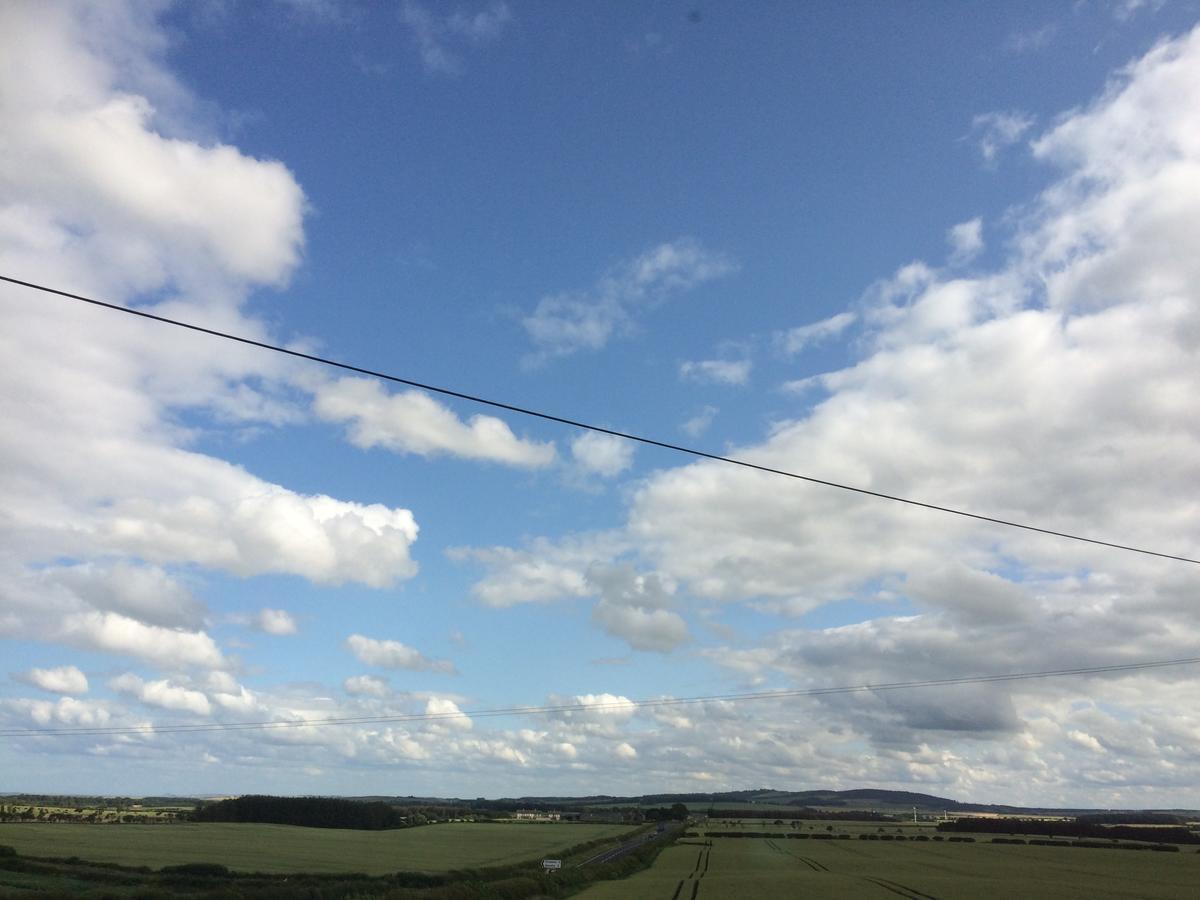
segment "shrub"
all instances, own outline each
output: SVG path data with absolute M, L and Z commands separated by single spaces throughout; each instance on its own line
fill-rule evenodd
M 164 867 L 160 870 L 163 875 L 177 875 L 211 877 L 227 877 L 231 874 L 227 867 L 221 864 L 197 862 Z

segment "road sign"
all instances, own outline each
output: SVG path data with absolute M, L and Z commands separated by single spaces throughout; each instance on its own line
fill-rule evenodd
M 545 870 L 554 870 L 561 869 L 562 865 L 561 860 L 555 859 L 543 859 L 542 864 Z

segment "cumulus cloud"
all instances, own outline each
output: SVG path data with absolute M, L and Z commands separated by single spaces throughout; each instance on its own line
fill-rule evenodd
M 856 314 L 848 311 L 836 314 L 820 321 L 776 333 L 776 342 L 783 352 L 789 355 L 795 355 L 807 348 L 838 336 L 857 320 Z
M 571 453 L 576 463 L 585 473 L 608 477 L 613 477 L 628 469 L 632 464 L 635 449 L 632 442 L 615 436 L 594 432 L 584 432 L 571 443 Z
M 255 618 L 255 626 L 260 630 L 266 633 L 279 636 L 296 634 L 298 629 L 295 619 L 285 610 L 279 609 L 263 608 Z
M 689 636 L 686 623 L 680 615 L 668 608 L 674 604 L 671 587 L 655 574 L 636 573 L 630 565 L 591 568 L 587 576 L 589 584 L 600 596 L 593 610 L 593 621 L 609 634 L 627 641 L 632 648 L 647 651 L 668 652 L 686 641 Z
M 0 524 L 5 579 L 0 594 L 0 633 L 130 656 L 163 667 L 224 665 L 223 655 L 203 629 L 207 609 L 192 593 L 208 570 L 244 576 L 284 572 L 327 584 L 355 581 L 383 588 L 416 572 L 409 551 L 418 529 L 409 510 L 299 494 L 189 446 L 197 436 L 181 423 L 188 417 L 242 428 L 270 426 L 301 420 L 309 386 L 291 362 L 230 344 L 220 350 L 192 336 L 65 303 L 45 302 L 8 284 L 0 289 L 4 320 L 0 349 L 11 364 L 0 373 L 0 494 L 6 514 Z M 285 285 L 302 257 L 307 200 L 291 172 L 278 161 L 254 158 L 208 133 L 196 102 L 167 70 L 160 6 L 117 2 L 102 4 L 7 5 L 0 17 L 0 131 L 9 136 L 0 155 L 0 268 L 29 278 L 263 340 L 273 337 L 243 306 L 251 290 Z
M 210 715 L 212 708 L 207 696 L 201 691 L 193 690 L 165 679 L 150 681 L 145 681 L 133 673 L 126 673 L 111 680 L 108 686 L 114 690 L 134 697 L 144 704 L 165 709 L 184 711 L 203 716 Z
M 119 613 L 152 625 L 198 629 L 204 624 L 205 606 L 194 597 L 186 585 L 159 567 L 119 561 L 111 564 L 86 563 L 63 567 L 46 567 L 39 573 L 44 584 L 64 587 L 86 604 L 97 609 Z
M 426 671 L 455 674 L 454 664 L 447 660 L 432 660 L 417 650 L 397 641 L 372 639 L 358 634 L 354 634 L 347 638 L 346 644 L 355 657 L 365 664 L 379 667 L 404 669 L 412 671 Z
M 315 582 L 334 584 L 355 581 L 376 587 L 385 587 L 417 573 L 409 552 L 419 530 L 410 510 L 342 501 L 328 496 L 303 496 L 281 487 L 265 484 L 229 466 L 226 483 L 209 484 L 208 490 L 166 500 L 135 497 L 113 504 L 95 524 L 95 540 L 99 546 L 159 563 L 192 562 L 244 576 L 271 573 L 299 574 Z M 204 470 L 226 465 L 202 457 L 191 462 Z
M 65 694 L 79 694 L 86 693 L 89 688 L 88 680 L 82 671 L 73 665 L 45 669 L 39 668 L 34 668 L 17 676 L 20 680 L 49 692 Z
M 527 548 L 517 549 L 499 546 L 487 548 L 454 548 L 447 553 L 452 560 L 480 564 L 487 570 L 485 575 L 472 586 L 472 594 L 487 606 L 506 607 L 522 603 L 550 601 L 590 596 L 595 589 L 588 584 L 587 572 L 592 565 L 608 563 L 625 549 L 625 542 L 613 535 L 600 533 L 573 537 L 557 542 L 537 538 Z
M 349 423 L 348 438 L 355 446 L 366 449 L 379 446 L 397 452 L 431 456 L 443 454 L 532 468 L 546 466 L 554 461 L 556 454 L 554 443 L 524 440 L 515 436 L 507 424 L 494 416 L 476 415 L 464 423 L 453 412 L 424 393 L 414 390 L 390 395 L 377 380 L 363 378 L 345 378 L 324 384 L 316 392 L 314 406 L 315 413 L 325 421 Z
M 679 370 L 681 378 L 694 381 L 734 385 L 744 385 L 748 382 L 752 365 L 750 359 L 733 360 L 713 359 L 715 360 L 687 361 L 681 363 Z
M 457 703 L 448 698 L 436 697 L 430 697 L 426 703 L 425 714 L 429 716 L 436 716 L 435 722 L 439 725 L 461 731 L 469 731 L 474 727 L 471 719 L 463 714 Z
M 0 700 L 0 720 L 25 727 L 33 726 L 43 728 L 49 726 L 91 727 L 109 725 L 113 720 L 113 714 L 103 701 L 78 700 L 73 697 L 63 697 L 54 702 L 21 698 L 13 700 Z
M 116 613 L 96 611 L 67 615 L 62 622 L 61 633 L 63 639 L 78 646 L 132 656 L 163 666 L 223 667 L 226 662 L 213 639 L 205 633 L 151 626 Z
M 692 238 L 683 238 L 657 246 L 632 260 L 615 267 L 588 290 L 544 296 L 531 314 L 523 319 L 524 328 L 537 349 L 526 361 L 534 365 L 583 350 L 599 350 L 614 336 L 631 333 L 638 317 L 644 310 L 663 302 L 673 295 L 686 292 L 735 270 L 736 266 L 726 255 L 709 251 Z
M 848 368 L 817 376 L 827 396 L 798 418 L 775 422 L 763 440 L 731 452 L 750 461 L 868 488 L 1189 556 L 1200 540 L 1192 498 L 1178 487 L 1200 481 L 1200 400 L 1192 376 L 1200 367 L 1200 94 L 1199 29 L 1162 43 L 1120 73 L 1092 104 L 1064 115 L 1031 142 L 1034 158 L 1055 169 L 1049 187 L 1005 217 L 1007 255 L 995 269 L 968 277 L 915 260 L 868 288 L 859 304 L 863 357 Z M 775 631 L 761 641 L 704 655 L 750 681 L 822 686 L 1027 671 L 1190 656 L 1200 631 L 1183 573 L 1164 562 L 945 517 L 705 461 L 653 473 L 631 494 L 624 533 L 616 537 L 641 569 L 676 587 L 674 595 L 794 614 L 849 600 L 835 615 L 861 619 L 831 629 Z M 923 693 L 873 692 L 811 701 L 835 727 L 814 745 L 771 720 L 770 730 L 747 723 L 751 737 L 724 733 L 705 748 L 703 764 L 678 753 L 675 771 L 719 770 L 724 761 L 752 756 L 766 774 L 820 755 L 832 780 L 937 784 L 966 794 L 1020 781 L 1024 797 L 1121 797 L 1141 805 L 1145 786 L 1168 798 L 1178 765 L 1194 783 L 1196 766 L 1173 749 L 1197 724 L 1171 725 L 1171 702 L 1188 690 L 1186 675 L 1166 670 L 1119 677 L 941 688 Z M 620 592 L 595 614 L 600 627 L 638 633 L 637 617 L 607 618 L 613 610 L 671 611 L 657 602 L 632 603 Z M 1020 115 L 1000 124 L 990 155 L 1030 131 L 1031 119 Z M 1120 745 L 1121 767 L 1097 762 Z

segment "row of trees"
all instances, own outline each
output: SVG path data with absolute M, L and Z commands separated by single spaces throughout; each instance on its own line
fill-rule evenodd
M 1048 837 L 1096 838 L 1114 840 L 1127 840 L 1180 844 L 1200 844 L 1200 835 L 1183 826 L 1149 827 L 1133 825 L 1106 825 L 1081 820 L 1067 821 L 1009 818 L 984 818 L 968 817 L 938 824 L 938 831 L 1016 835 L 1044 835 Z
M 193 812 L 193 820 L 199 822 L 249 822 L 294 825 L 310 827 L 376 830 L 409 827 L 409 819 L 394 807 L 384 802 L 365 802 L 332 798 L 248 795 L 207 804 Z

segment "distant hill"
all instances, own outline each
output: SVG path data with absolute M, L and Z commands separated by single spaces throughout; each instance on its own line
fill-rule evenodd
M 835 790 L 784 791 L 761 788 L 756 789 L 711 793 L 672 793 L 625 796 L 596 795 L 584 797 L 566 797 L 558 796 L 506 798 L 497 802 L 541 806 L 594 806 L 629 805 L 660 806 L 680 802 L 695 810 L 706 805 L 721 807 L 761 806 L 783 810 L 790 807 L 853 811 L 874 811 L 882 813 L 907 813 L 915 807 L 921 813 L 992 813 L 1008 815 L 1054 815 L 1069 816 L 1093 814 L 1101 811 L 1096 808 L 1025 807 L 1001 804 L 971 803 L 923 793 L 870 788 Z M 1148 812 L 1195 817 L 1200 811 L 1184 809 L 1153 809 L 1149 810 L 1103 810 L 1107 812 Z
M 666 793 L 637 795 L 529 796 L 494 798 L 465 798 L 387 795 L 329 798 L 404 807 L 451 807 L 467 810 L 511 811 L 526 808 L 586 810 L 590 808 L 639 806 L 661 807 L 684 802 L 692 811 L 747 809 L 778 810 L 781 814 L 791 810 L 798 815 L 802 809 L 826 811 L 830 813 L 860 811 L 903 815 L 915 808 L 922 814 L 944 813 L 952 814 L 991 813 L 1012 816 L 1093 816 L 1097 814 L 1122 813 L 1160 814 L 1193 819 L 1200 818 L 1200 810 L 1180 808 L 1123 809 L 1028 807 L 988 803 L 968 802 L 917 792 L 873 788 L 791 791 L 757 788 L 716 793 Z M 5 802 L 54 804 L 80 806 L 100 798 L 91 797 L 0 793 Z M 200 805 L 200 799 L 179 797 L 150 797 L 146 798 L 104 798 L 109 805 Z

